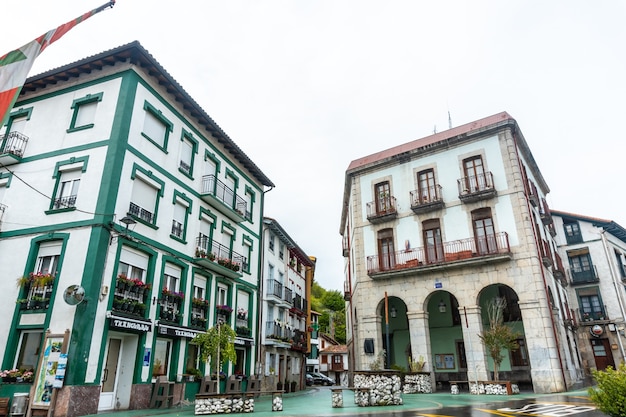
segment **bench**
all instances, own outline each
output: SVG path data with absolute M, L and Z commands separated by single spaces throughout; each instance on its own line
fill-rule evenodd
M 173 402 L 173 398 L 174 382 L 168 381 L 167 377 L 163 376 L 159 376 L 156 380 L 151 399 L 150 404 L 150 408 L 170 408 Z

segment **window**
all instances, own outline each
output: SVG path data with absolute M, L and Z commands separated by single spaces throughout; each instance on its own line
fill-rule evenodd
M 75 207 L 80 181 L 81 170 L 67 172 L 62 174 L 62 178 L 60 180 L 60 185 L 53 203 L 53 209 L 71 208 Z
M 217 299 L 216 301 L 217 305 L 228 305 L 228 287 L 222 284 L 218 284 L 217 293 Z
M 563 219 L 563 225 L 564 231 L 566 238 L 567 243 L 569 244 L 582 243 L 583 241 L 582 235 L 577 221 Z
M 173 200 L 174 206 L 172 223 L 171 232 L 171 236 L 184 242 L 186 238 L 186 231 L 188 215 L 191 210 L 191 200 L 186 197 L 186 196 L 175 191 Z
M 10 154 L 23 158 L 26 145 L 28 141 L 28 137 L 24 134 L 26 123 L 30 118 L 32 108 L 22 110 L 10 115 L 7 124 L 6 133 L 1 144 L 0 154 Z
M 187 345 L 187 352 L 185 368 L 187 370 L 196 369 L 200 369 L 200 361 L 199 359 L 200 355 L 199 346 L 189 343 Z
M 173 129 L 173 125 L 168 119 L 163 116 L 162 112 L 158 110 L 145 101 L 144 105 L 145 115 L 142 135 L 152 142 L 161 149 L 165 151 L 167 149 L 167 145 L 169 134 Z
M 484 209 L 479 209 L 472 212 L 472 217 L 475 243 L 476 245 L 477 253 L 481 255 L 493 253 L 497 253 L 497 247 L 494 227 L 491 215 L 491 208 L 482 208 Z
M 153 371 L 153 376 L 168 375 L 169 373 L 169 368 L 171 353 L 172 341 L 167 339 L 157 338 L 156 340 L 154 352 Z
M 390 186 L 389 182 L 385 181 L 375 185 L 375 205 L 377 214 L 383 214 L 387 212 L 392 210 L 392 206 Z
M 158 197 L 162 197 L 163 182 L 153 177 L 152 174 L 136 166 L 132 169 L 134 171 L 132 176 L 133 182 L 133 186 L 128 214 L 131 215 L 143 223 L 155 225 L 156 221 L 156 212 L 158 205 Z
M 193 173 L 194 156 L 197 151 L 198 144 L 196 140 L 194 140 L 190 133 L 183 130 L 183 135 L 181 139 L 180 155 L 179 162 L 179 171 L 188 176 L 191 177 Z
M 78 158 L 73 158 L 63 161 L 57 163 L 53 177 L 56 179 L 55 188 L 53 192 L 54 197 L 51 203 L 50 210 L 74 209 L 76 203 L 81 177 L 86 170 L 88 157 L 82 157 Z
M 605 316 L 600 296 L 597 288 L 587 288 L 577 292 L 578 294 L 581 313 L 583 321 L 603 319 Z
M 486 175 L 483 161 L 481 156 L 473 156 L 475 157 L 468 158 L 463 161 L 463 167 L 465 178 L 465 190 L 472 193 L 481 191 L 494 187 L 491 183 L 491 179 Z
M 596 282 L 597 278 L 592 264 L 590 255 L 587 248 L 583 249 L 573 250 L 567 252 L 571 269 L 572 282 L 575 283 Z
M 418 196 L 420 204 L 425 204 L 434 201 L 438 200 L 433 169 L 430 169 L 419 172 L 417 176 L 418 186 Z
M 510 356 L 511 366 L 527 366 L 529 365 L 527 348 L 526 347 L 525 340 L 522 338 L 516 340 L 519 347 L 515 350 L 510 350 Z
M 90 94 L 85 97 L 75 100 L 72 105 L 73 113 L 69 128 L 67 130 L 68 133 L 75 131 L 91 128 L 94 126 L 95 116 L 98 104 L 102 99 L 103 93 L 92 95 Z
M 166 287 L 169 291 L 176 292 L 181 292 L 180 283 L 180 279 L 181 273 L 180 269 L 175 267 L 170 264 L 166 264 L 164 269 L 163 280 L 163 285 L 165 289 Z
M 38 364 L 40 349 L 43 342 L 43 330 L 30 330 L 21 332 L 18 344 L 18 355 L 17 360 L 13 367 L 17 369 L 36 369 Z
M 145 254 L 131 249 L 127 247 L 123 247 L 120 256 L 120 260 L 118 266 L 118 275 L 122 274 L 131 279 L 137 279 L 146 282 L 147 279 L 146 274 L 149 262 L 149 257 Z
M 423 222 L 422 226 L 426 260 L 427 263 L 435 263 L 443 261 L 444 257 L 444 253 L 439 219 L 432 219 Z
M 275 238 L 273 234 L 270 233 L 268 241 L 268 247 L 270 251 L 274 252 L 274 242 Z
M 393 238 L 393 229 L 384 229 L 378 232 L 378 245 L 379 267 L 382 270 L 387 270 L 395 268 L 395 252 Z
M 624 265 L 624 260 L 623 256 L 619 251 L 615 250 L 614 251 L 614 252 L 616 259 L 621 278 L 625 278 L 626 276 L 626 265 Z M 2 201 L 1 197 L 0 199 L 0 203 Z
M 279 259 L 284 259 L 284 250 L 285 246 L 281 241 L 279 244 Z

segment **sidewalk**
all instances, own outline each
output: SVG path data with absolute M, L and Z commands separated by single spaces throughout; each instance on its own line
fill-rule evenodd
M 329 387 L 309 387 L 305 390 L 283 395 L 283 412 L 271 412 L 272 396 L 261 396 L 255 400 L 255 409 L 254 413 L 236 415 L 250 415 L 256 417 L 286 417 L 360 415 L 373 413 L 382 414 L 400 411 L 407 412 L 414 411 L 433 412 L 444 407 L 493 404 L 531 399 L 540 400 L 543 396 L 548 401 L 556 396 L 575 398 L 579 400 L 587 396 L 587 390 L 574 391 L 565 393 L 547 394 L 522 393 L 510 396 L 498 395 L 478 395 L 464 394 L 452 395 L 448 393 L 418 394 L 403 394 L 403 405 L 394 406 L 358 407 L 354 402 L 353 392 L 347 389 L 343 391 L 343 408 L 331 408 L 331 392 Z M 98 416 L 105 414 L 117 417 L 172 416 L 194 416 L 194 408 L 193 404 L 175 406 L 168 409 L 155 409 L 127 410 L 102 413 Z

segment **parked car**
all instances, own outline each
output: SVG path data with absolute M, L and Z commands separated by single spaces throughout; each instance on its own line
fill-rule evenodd
M 314 380 L 313 376 L 307 373 L 306 376 L 306 385 L 309 386 L 313 385 L 314 384 Z
M 327 386 L 334 385 L 335 381 L 331 378 L 323 374 L 319 373 L 318 373 L 313 372 L 309 373 L 312 377 L 315 385 L 323 385 Z

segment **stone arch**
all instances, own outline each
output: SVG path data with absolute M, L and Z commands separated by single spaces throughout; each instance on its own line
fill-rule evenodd
M 386 315 L 384 298 L 380 301 L 377 307 L 377 315 L 379 316 L 381 325 L 381 333 L 380 337 L 382 350 L 385 350 L 386 356 L 384 367 L 387 368 L 408 369 L 408 358 L 411 354 L 410 343 L 409 324 L 407 314 L 408 309 L 406 303 L 402 298 L 394 296 L 387 296 L 388 311 Z
M 488 310 L 487 306 L 494 297 L 505 298 L 506 304 L 503 313 L 503 320 L 505 324 L 513 328 L 519 335 L 518 341 L 519 345 L 519 350 L 504 352 L 504 359 L 500 366 L 499 376 L 501 380 L 511 380 L 523 384 L 527 383 L 532 385 L 530 370 L 530 361 L 526 344 L 526 339 L 522 313 L 519 304 L 520 299 L 516 291 L 507 285 L 501 284 L 495 284 L 484 287 L 480 292 L 478 298 L 478 302 L 481 309 L 481 317 L 484 330 L 489 326 Z M 489 373 L 493 379 L 493 361 L 489 356 L 487 364 Z

